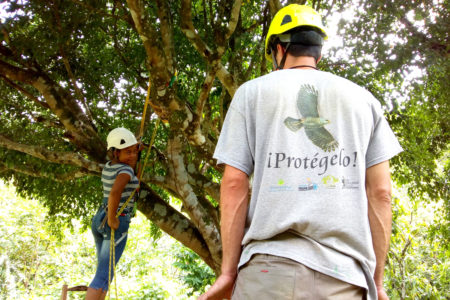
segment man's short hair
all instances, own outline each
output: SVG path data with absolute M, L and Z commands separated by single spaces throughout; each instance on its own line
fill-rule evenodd
M 276 52 L 276 44 L 280 44 L 285 49 L 289 41 L 284 41 L 286 36 L 288 36 L 291 44 L 288 50 L 289 54 L 295 57 L 303 56 L 307 56 L 314 57 L 316 61 L 320 58 L 321 54 L 322 47 L 324 34 L 314 27 L 306 26 L 301 27 L 295 28 L 276 38 L 274 44 L 273 42 L 275 54 Z

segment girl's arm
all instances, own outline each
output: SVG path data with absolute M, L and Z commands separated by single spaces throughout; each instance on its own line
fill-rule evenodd
M 108 224 L 112 229 L 116 230 L 119 226 L 119 221 L 116 217 L 117 209 L 118 209 L 122 193 L 125 187 L 131 179 L 130 175 L 126 173 L 118 174 L 112 187 L 108 200 Z

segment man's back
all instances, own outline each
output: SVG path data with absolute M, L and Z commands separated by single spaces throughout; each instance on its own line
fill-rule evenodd
M 225 125 L 216 150 L 218 160 L 253 175 L 253 189 L 247 219 L 246 231 L 243 241 L 244 249 L 239 265 L 243 266 L 255 253 L 263 253 L 290 258 L 318 271 L 350 283 L 366 287 L 365 276 L 371 277 L 375 262 L 367 213 L 368 209 L 364 183 L 366 168 L 388 159 L 401 149 L 383 117 L 379 102 L 367 91 L 345 79 L 323 72 L 312 70 L 281 70 L 245 83 L 238 91 L 228 112 L 226 123 L 234 124 L 229 132 Z M 286 231 L 298 237 L 295 241 L 285 237 Z M 391 147 L 387 147 L 385 142 L 379 143 L 383 139 L 392 140 Z M 300 245 L 305 251 L 298 251 Z

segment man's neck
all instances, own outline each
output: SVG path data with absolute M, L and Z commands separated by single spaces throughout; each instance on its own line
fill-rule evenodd
M 316 62 L 314 58 L 312 57 L 300 56 L 302 57 L 294 57 L 290 55 L 286 58 L 285 64 L 283 69 L 297 68 L 298 69 L 316 69 Z

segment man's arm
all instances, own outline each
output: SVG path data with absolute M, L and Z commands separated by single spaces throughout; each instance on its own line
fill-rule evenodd
M 383 287 L 383 278 L 385 262 L 389 247 L 391 232 L 392 213 L 391 210 L 391 186 L 389 166 L 389 161 L 386 161 L 371 167 L 366 170 L 366 191 L 368 199 L 368 215 L 372 236 L 373 246 L 376 258 L 376 266 L 374 278 L 378 293 L 378 299 L 388 299 Z
M 230 166 L 226 165 L 221 185 L 220 207 L 221 211 L 221 228 L 222 250 L 222 259 L 221 274 L 209 291 L 198 298 L 199 300 L 210 299 L 230 299 L 232 291 L 237 274 L 237 267 L 241 253 L 241 244 L 243 237 L 248 205 L 249 183 L 248 175 L 240 170 Z

